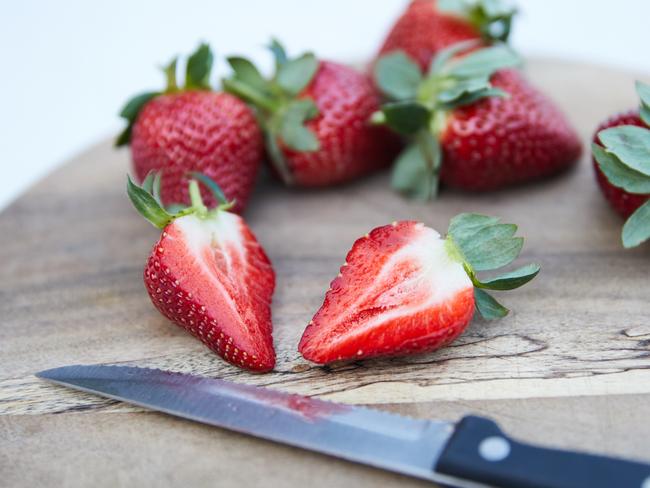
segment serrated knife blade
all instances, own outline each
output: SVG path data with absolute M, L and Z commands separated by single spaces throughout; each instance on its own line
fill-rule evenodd
M 453 423 L 413 419 L 377 410 L 331 402 L 223 380 L 147 368 L 103 365 L 74 365 L 42 371 L 36 375 L 51 382 L 203 423 L 310 450 L 400 473 L 463 488 L 473 488 L 487 486 L 468 482 L 437 474 L 432 468 L 453 430 Z

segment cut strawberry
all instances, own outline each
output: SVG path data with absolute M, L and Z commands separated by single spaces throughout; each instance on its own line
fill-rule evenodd
M 274 271 L 264 251 L 242 218 L 228 211 L 232 204 L 225 202 L 225 198 L 214 182 L 202 175 L 194 175 L 214 192 L 214 199 L 223 203 L 211 211 L 202 204 L 197 180 L 189 182 L 192 205 L 173 214 L 164 209 L 156 199 L 152 177 L 148 178 L 142 188 L 128 181 L 128 193 L 137 210 L 154 225 L 163 229 L 161 237 L 153 248 L 144 271 L 144 281 L 152 302 L 162 314 L 176 324 L 186 329 L 227 361 L 243 368 L 260 372 L 272 370 L 275 362 L 270 306 L 275 283 Z
M 482 283 L 475 272 L 495 269 L 507 265 L 517 257 L 523 244 L 523 238 L 513 237 L 517 227 L 510 224 L 499 224 L 498 219 L 476 214 L 462 214 L 451 220 L 447 237 L 443 239 L 437 232 L 421 223 L 406 220 L 377 228 L 355 242 L 324 300 L 323 304 L 306 329 L 299 344 L 299 350 L 306 359 L 320 364 L 335 361 L 428 352 L 443 346 L 454 340 L 470 324 L 475 306 L 486 319 L 502 318 L 509 312 L 484 290 L 509 290 L 523 285 L 536 276 L 540 266 L 532 264 Z

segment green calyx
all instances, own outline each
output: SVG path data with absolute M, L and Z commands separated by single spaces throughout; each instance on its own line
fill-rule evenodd
M 155 91 L 145 92 L 135 96 L 126 103 L 119 115 L 126 120 L 127 126 L 119 135 L 114 142 L 117 147 L 129 144 L 133 125 L 143 107 L 151 100 L 160 95 L 189 90 L 211 90 L 209 81 L 213 62 L 213 54 L 208 44 L 202 43 L 187 59 L 185 75 L 185 86 L 179 86 L 177 80 L 177 73 L 178 57 L 174 57 L 169 64 L 162 68 L 166 81 L 166 87 L 164 91 Z
M 477 272 L 495 270 L 508 265 L 517 258 L 523 246 L 523 238 L 515 236 L 517 225 L 500 223 L 498 218 L 472 213 L 464 213 L 456 216 L 450 222 L 445 243 L 446 249 L 451 259 L 461 263 L 473 283 L 476 307 L 483 317 L 488 320 L 499 319 L 510 312 L 485 290 L 503 291 L 518 288 L 532 280 L 540 270 L 539 264 L 530 264 L 483 281 L 477 277 Z
M 301 97 L 301 93 L 309 86 L 319 68 L 319 62 L 313 53 L 306 53 L 294 58 L 288 57 L 284 47 L 274 38 L 268 47 L 275 59 L 275 71 L 272 77 L 265 78 L 251 61 L 241 57 L 229 57 L 227 60 L 233 71 L 232 77 L 222 80 L 224 90 L 244 100 L 255 108 L 260 123 L 265 133 L 266 145 L 273 164 L 286 184 L 293 184 L 293 179 L 284 157 L 282 148 L 286 147 L 290 150 L 300 152 L 313 152 L 320 148 L 318 137 L 304 124 L 318 116 L 319 112 L 315 103 L 311 98 Z
M 479 30 L 484 39 L 489 41 L 493 40 L 505 42 L 508 38 L 511 30 L 513 16 L 517 13 L 513 5 L 507 3 L 501 0 L 438 0 L 437 6 L 438 10 L 460 16 L 466 19 Z
M 639 111 L 640 117 L 647 127 L 642 127 L 626 125 L 604 129 L 597 134 L 600 144 L 592 143 L 592 153 L 600 169 L 611 184 L 630 193 L 644 195 L 650 195 L 650 86 L 641 82 L 636 82 L 636 89 L 641 101 Z M 650 199 L 631 215 L 624 225 L 622 233 L 622 242 L 625 248 L 635 247 L 650 238 Z
M 399 51 L 381 57 L 375 65 L 375 81 L 388 100 L 371 118 L 373 124 L 384 124 L 407 139 L 407 147 L 397 158 L 393 172 L 392 185 L 398 191 L 414 198 L 427 200 L 437 196 L 438 176 L 442 163 L 442 152 L 440 148 L 439 138 L 446 125 L 447 114 L 457 108 L 472 104 L 487 97 L 508 97 L 507 93 L 491 85 L 490 78 L 497 70 L 520 66 L 521 60 L 512 50 L 503 44 L 480 48 L 479 41 L 470 41 L 456 44 L 441 52 L 433 59 L 428 74 L 422 74 L 417 64 L 404 53 Z
M 208 218 L 220 211 L 226 211 L 234 206 L 235 201 L 228 201 L 217 183 L 205 175 L 197 172 L 190 173 L 191 178 L 188 183 L 191 206 L 186 206 L 175 204 L 165 207 L 160 199 L 161 172 L 151 172 L 147 176 L 141 186 L 136 185 L 127 174 L 127 193 L 136 210 L 155 227 L 162 229 L 175 219 L 187 215 L 194 214 L 201 218 Z M 213 195 L 219 204 L 214 209 L 208 209 L 202 200 L 199 183 L 203 184 Z

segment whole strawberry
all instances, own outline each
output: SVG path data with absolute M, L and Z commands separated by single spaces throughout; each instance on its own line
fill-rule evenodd
M 171 212 L 160 203 L 160 173 L 146 177 L 143 187 L 138 187 L 128 178 L 127 192 L 135 208 L 156 227 L 162 229 L 161 237 L 152 249 L 144 271 L 144 282 L 153 304 L 165 317 L 188 331 L 231 364 L 256 372 L 270 371 L 275 363 L 270 306 L 275 284 L 275 275 L 269 259 L 242 217 L 228 211 L 232 206 L 218 186 L 203 174 L 193 173 L 194 179 L 188 183 L 191 206 Z M 221 203 L 210 210 L 203 202 L 197 179 L 211 191 L 214 200 Z
M 222 80 L 225 90 L 238 96 L 255 107 L 266 138 L 267 155 L 274 168 L 286 184 L 311 187 L 332 185 L 350 180 L 387 165 L 393 158 L 399 148 L 399 141 L 383 128 L 371 126 L 368 122 L 370 115 L 379 108 L 379 99 L 369 78 L 347 66 L 328 61 L 319 61 L 311 52 L 292 59 L 288 58 L 284 49 L 276 40 L 270 46 L 276 61 L 276 71 L 272 79 L 265 79 L 250 61 L 239 57 L 227 58 L 234 72 L 233 78 Z
M 497 223 L 499 219 L 476 214 L 461 214 L 452 219 L 445 239 L 434 230 L 421 223 L 404 221 L 377 228 L 355 242 L 337 276 L 332 282 L 321 307 L 305 330 L 298 348 L 306 359 L 320 364 L 336 361 L 429 352 L 450 343 L 469 325 L 476 308 L 485 319 L 501 318 L 509 312 L 484 290 L 509 290 L 520 287 L 535 277 L 539 271 L 539 265 L 531 264 L 482 282 L 475 274 L 480 271 L 493 270 L 509 264 L 517 257 L 523 245 L 523 238 L 513 236 L 518 228 L 514 225 Z
M 636 87 L 641 103 L 639 110 L 619 114 L 606 120 L 597 128 L 592 145 L 593 159 L 597 180 L 605 196 L 615 210 L 624 217 L 628 219 L 623 227 L 622 236 L 623 245 L 627 248 L 636 246 L 650 238 L 650 156 L 650 86 L 637 81 Z
M 445 48 L 462 41 L 481 39 L 506 41 L 510 32 L 512 19 L 515 9 L 497 0 L 413 0 L 405 11 L 393 26 L 379 52 L 379 56 L 396 51 L 403 51 L 419 64 L 423 72 L 427 69 L 432 58 Z
M 471 191 L 488 191 L 553 175 L 574 164 L 581 152 L 580 140 L 561 112 L 543 95 L 527 83 L 517 71 L 511 69 L 519 64 L 518 55 L 502 44 L 481 48 L 481 41 L 467 41 L 442 50 L 434 59 L 427 74 L 422 74 L 420 67 L 403 52 L 389 54 L 379 59 L 375 67 L 376 83 L 390 100 L 372 119 L 377 123 L 383 123 L 407 138 L 409 144 L 395 162 L 392 186 L 406 194 L 423 200 L 436 196 L 439 181 L 450 186 Z
M 115 142 L 119 146 L 130 143 L 134 173 L 141 182 L 150 171 L 163 171 L 165 176 L 162 183 L 161 198 L 165 204 L 188 204 L 189 200 L 185 176 L 188 171 L 199 171 L 218 182 L 229 199 L 236 201 L 234 211 L 240 212 L 245 208 L 254 185 L 259 166 L 263 158 L 263 137 L 257 126 L 254 114 L 245 104 L 230 94 L 210 91 L 209 80 L 213 57 L 209 47 L 203 43 L 188 59 L 184 87 L 179 87 L 176 80 L 177 59 L 173 60 L 165 70 L 167 78 L 167 86 L 164 92 L 149 92 L 137 96 L 127 103 L 120 115 L 128 121 L 128 126 Z M 209 205 L 216 203 L 209 192 L 205 192 L 204 197 Z

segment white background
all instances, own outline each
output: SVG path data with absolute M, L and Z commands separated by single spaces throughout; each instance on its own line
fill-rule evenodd
M 201 39 L 210 42 L 219 57 L 215 79 L 228 73 L 222 62 L 224 54 L 242 53 L 269 67 L 268 56 L 262 47 L 272 34 L 281 38 L 293 54 L 310 48 L 324 58 L 359 61 L 373 55 L 393 20 L 406 4 L 406 0 L 267 0 L 157 1 L 115 0 L 104 2 L 77 0 L 46 1 L 26 0 L 14 1 L 2 0 L 0 12 L 0 58 L 3 63 L 0 79 L 0 207 L 4 206 L 28 186 L 61 162 L 97 141 L 117 133 L 122 125 L 116 114 L 125 100 L 139 91 L 161 88 L 163 80 L 156 67 L 168 61 L 174 54 L 190 52 Z M 520 11 L 511 41 L 526 56 L 539 55 L 599 63 L 650 74 L 650 54 L 648 50 L 648 20 L 650 16 L 650 0 L 518 0 Z

